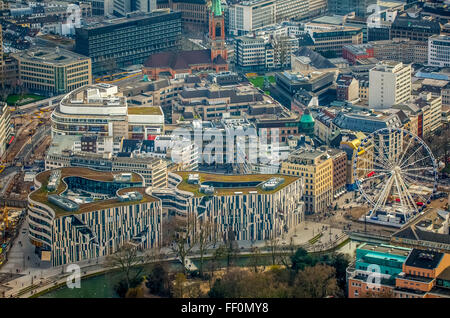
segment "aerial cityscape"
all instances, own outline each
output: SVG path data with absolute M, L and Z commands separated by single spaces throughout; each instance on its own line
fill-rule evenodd
M 255 302 L 229 303 L 222 308 L 185 302 L 176 310 L 181 313 L 270 312 L 270 304 L 254 300 L 258 298 L 450 298 L 450 0 L 0 0 L 0 298 L 132 298 L 223 299 L 248 298 Z

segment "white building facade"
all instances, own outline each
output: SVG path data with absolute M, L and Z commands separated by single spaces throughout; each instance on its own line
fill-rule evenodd
M 450 67 L 450 36 L 446 35 L 438 35 L 428 38 L 428 64 L 432 66 L 446 67 Z
M 276 23 L 276 7 L 275 0 L 254 0 L 250 1 L 245 1 L 238 4 L 234 4 L 229 7 L 229 33 L 233 35 L 243 35 L 249 32 L 251 32 L 259 28 Z
M 410 100 L 411 94 L 411 65 L 393 61 L 383 61 L 369 71 L 369 107 L 376 109 L 385 109 L 389 108 L 393 105 L 402 103 Z

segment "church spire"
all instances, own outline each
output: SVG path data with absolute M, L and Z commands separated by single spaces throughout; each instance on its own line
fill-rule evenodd
M 212 11 L 215 17 L 216 16 L 222 16 L 222 12 L 223 12 L 221 4 L 221 0 L 212 0 Z

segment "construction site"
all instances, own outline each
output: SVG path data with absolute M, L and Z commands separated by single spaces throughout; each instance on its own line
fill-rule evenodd
M 11 123 L 14 128 L 14 137 L 12 142 L 5 152 L 0 170 L 0 265 L 4 263 L 7 258 L 8 252 L 18 232 L 24 218 L 28 194 L 34 190 L 34 177 L 42 164 L 45 157 L 45 154 L 51 142 L 50 125 L 50 119 L 51 111 L 42 109 L 31 113 L 16 113 L 11 116 Z

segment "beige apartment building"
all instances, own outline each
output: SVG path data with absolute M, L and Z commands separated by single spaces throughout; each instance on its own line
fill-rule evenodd
M 373 48 L 374 53 L 374 57 L 379 60 L 391 60 L 400 61 L 404 63 L 413 63 L 426 64 L 428 60 L 428 43 L 421 41 L 416 41 L 405 38 L 395 38 L 391 40 L 374 41 L 370 42 Z
M 326 151 L 314 150 L 307 150 L 301 149 L 291 154 L 286 161 L 282 162 L 281 169 L 281 173 L 289 175 L 299 176 L 303 178 L 305 187 L 302 199 L 305 204 L 305 212 L 310 214 L 323 212 L 333 203 L 333 161 L 331 156 Z
M 47 94 L 62 94 L 92 83 L 91 63 L 91 58 L 66 50 L 58 48 L 36 47 L 20 52 L 11 54 L 12 57 L 17 60 L 18 68 L 19 83 L 30 90 Z
M 305 23 L 304 30 L 309 33 L 314 44 L 313 43 L 314 50 L 320 53 L 333 52 L 338 56 L 342 56 L 342 51 L 344 46 L 352 44 L 363 44 L 363 33 L 361 28 L 346 26 L 332 25 L 328 25 L 317 23 L 309 22 Z M 301 46 L 306 44 L 299 43 Z
M 361 80 L 359 80 L 359 98 L 366 101 L 368 100 L 369 92 L 369 81 L 365 79 Z
M 423 134 L 424 136 L 433 132 L 442 126 L 442 121 L 441 119 L 442 115 L 442 96 L 434 96 L 429 91 L 425 93 L 421 93 L 417 99 L 413 102 L 423 111 Z

